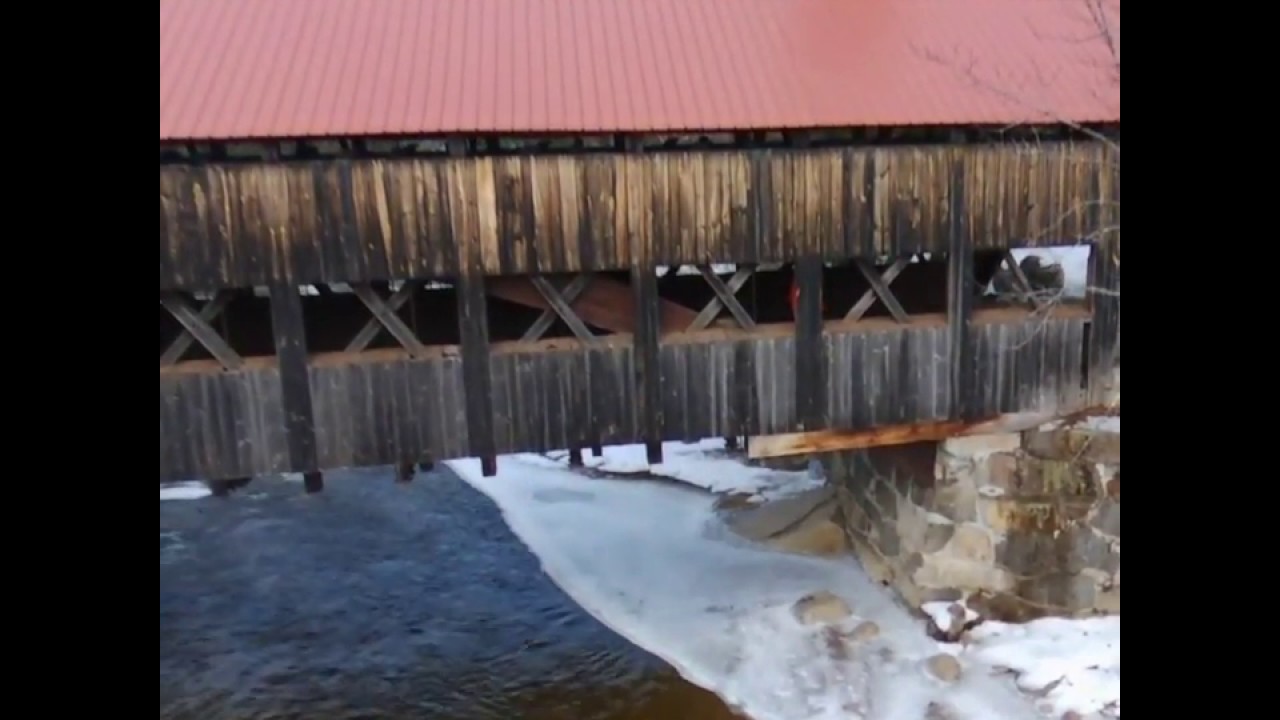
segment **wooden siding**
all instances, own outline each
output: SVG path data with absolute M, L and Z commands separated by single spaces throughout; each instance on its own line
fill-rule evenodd
M 786 262 L 808 253 L 830 258 L 947 250 L 950 234 L 959 231 L 977 248 L 1054 244 L 1118 221 L 1119 164 L 1100 143 L 1046 143 L 1037 145 L 939 146 L 327 161 L 199 166 L 160 166 L 160 289 L 242 287 L 286 280 L 299 283 L 351 282 L 414 277 L 450 277 L 479 270 L 491 275 L 629 268 L 638 257 L 660 264 L 707 262 Z M 949 201 L 958 182 L 960 203 Z
M 309 367 L 320 466 L 326 468 L 375 465 L 470 455 L 462 359 L 453 355 L 417 360 L 401 357 L 344 364 L 313 362 Z M 644 441 L 637 409 L 633 347 L 622 342 L 578 351 L 492 354 L 489 365 L 496 452 L 542 451 L 598 441 L 608 444 Z M 228 372 L 160 371 L 160 480 L 202 477 L 231 478 L 290 469 L 278 370 L 271 366 Z M 797 429 L 793 334 L 711 342 L 682 341 L 660 347 L 662 439 L 693 439 L 719 435 L 791 432 Z M 827 330 L 821 339 L 829 381 L 823 410 L 828 427 L 859 428 L 949 417 L 950 409 L 950 330 L 942 318 L 904 328 Z M 1079 399 L 1086 318 L 1064 317 L 999 323 L 977 321 L 972 325 L 976 414 L 1009 412 Z

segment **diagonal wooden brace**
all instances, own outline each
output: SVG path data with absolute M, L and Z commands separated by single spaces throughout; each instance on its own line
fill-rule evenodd
M 345 352 L 360 352 L 365 350 L 383 328 L 381 320 L 375 315 L 367 320 L 365 324 L 349 343 L 346 348 Z M 386 301 L 386 305 L 393 315 L 411 299 L 417 290 L 417 283 L 413 281 L 405 281 L 401 287 Z
M 530 281 L 546 302 L 567 325 L 576 337 L 585 342 L 593 342 L 596 338 L 568 304 L 557 290 L 541 275 L 531 275 Z
M 353 284 L 351 286 L 353 292 L 363 303 L 375 318 L 408 352 L 410 357 L 417 358 L 426 354 L 426 349 L 418 339 L 414 333 L 368 284 Z
M 551 328 L 557 317 L 556 311 L 552 308 L 547 308 L 524 334 L 520 340 L 530 342 L 538 340 Z M 565 304 L 570 307 L 585 290 L 591 281 L 591 274 L 583 272 L 577 276 L 562 289 L 562 297 Z
M 179 294 L 174 291 L 160 294 L 160 302 L 182 326 L 187 333 L 194 337 L 226 370 L 238 370 L 243 364 L 243 360 L 212 327 L 207 320 L 191 308 L 190 304 Z
M 904 257 L 898 259 L 887 268 L 883 275 L 878 274 L 872 264 L 863 258 L 854 258 L 854 264 L 871 286 L 846 314 L 845 320 L 858 321 L 871 307 L 877 298 L 884 304 L 896 322 L 904 324 L 909 323 L 909 316 L 889 288 L 889 284 L 909 265 L 911 259 Z
M 1021 302 L 1026 302 L 1037 310 L 1043 309 L 1043 304 L 1032 287 L 1029 279 L 1024 272 L 1011 251 L 1006 250 L 1003 255 L 1002 261 L 1010 270 L 1015 288 Z
M 741 328 L 750 330 L 755 328 L 755 321 L 736 298 L 736 294 L 756 270 L 752 267 L 739 267 L 727 284 L 714 273 L 710 265 L 703 264 L 696 267 L 715 294 L 691 324 L 687 330 L 700 330 L 706 328 L 718 315 L 722 308 L 727 308 Z
M 178 362 L 196 340 L 189 330 L 184 327 L 179 334 L 160 357 L 160 365 L 165 366 L 172 366 Z M 223 290 L 217 292 L 213 298 L 202 307 L 198 314 L 198 318 L 206 324 L 210 324 L 222 314 L 234 296 L 232 292 Z

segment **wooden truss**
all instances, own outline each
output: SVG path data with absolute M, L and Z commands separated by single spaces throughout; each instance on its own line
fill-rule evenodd
M 1012 290 L 1016 294 L 1018 302 L 1027 304 L 1037 311 L 1042 310 L 1045 304 L 1044 299 L 1040 297 L 1033 287 L 1030 280 L 1019 263 L 1014 256 L 1011 250 L 1004 250 L 1002 257 L 1002 263 L 1010 272 L 1012 283 Z
M 352 291 L 366 307 L 372 316 L 346 346 L 346 352 L 360 352 L 366 349 L 382 330 L 386 330 L 408 353 L 411 358 L 423 357 L 426 353 L 426 349 L 412 329 L 406 325 L 397 313 L 399 309 L 412 300 L 419 286 L 416 281 L 406 281 L 386 300 L 369 284 L 351 284 Z
M 702 264 L 696 266 L 700 274 L 714 292 L 714 296 L 698 314 L 685 330 L 692 331 L 705 329 L 718 317 L 722 309 L 727 309 L 739 327 L 746 330 L 754 329 L 756 324 L 751 315 L 735 296 L 756 272 L 777 270 L 782 265 L 772 264 L 756 266 L 740 265 L 727 283 L 714 273 L 710 264 Z
M 232 291 L 220 291 L 196 312 L 183 294 L 175 292 L 161 292 L 160 303 L 183 328 L 180 333 L 160 356 L 161 367 L 176 365 L 196 341 L 206 349 L 225 370 L 239 370 L 243 364 L 243 359 L 212 326 L 212 322 L 222 314 L 233 298 Z
M 845 320 L 852 321 L 860 320 L 879 298 L 896 322 L 903 324 L 909 323 L 909 316 L 891 290 L 890 285 L 906 268 L 910 263 L 912 257 L 907 256 L 896 259 L 882 274 L 877 272 L 874 266 L 864 258 L 853 259 L 855 266 L 867 281 L 870 286 L 850 309 L 845 316 Z

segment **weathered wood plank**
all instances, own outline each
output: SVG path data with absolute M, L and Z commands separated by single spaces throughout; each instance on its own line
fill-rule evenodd
M 748 458 L 760 459 L 903 445 L 921 442 L 938 442 L 950 437 L 1023 432 L 1059 419 L 1084 416 L 1104 411 L 1100 406 L 1083 406 L 1071 408 L 1056 408 L 1052 411 L 1009 413 L 974 421 L 949 420 L 911 423 L 885 426 L 860 431 L 830 430 L 749 437 Z
M 488 357 L 491 414 L 473 410 L 475 383 L 465 377 L 463 358 L 447 355 L 414 360 L 397 354 L 312 361 L 310 379 L 319 467 L 381 465 L 476 455 L 470 427 L 473 417 L 491 419 L 494 453 L 541 451 L 592 444 L 595 430 L 607 444 L 708 436 L 790 433 L 802 431 L 794 336 L 784 335 L 659 344 L 654 375 L 639 372 L 638 349 L 625 342 L 581 349 L 495 354 Z M 279 371 L 255 363 L 238 372 L 200 371 L 188 363 L 161 370 L 161 479 L 232 478 L 292 469 Z M 945 324 L 869 330 L 853 326 L 824 331 L 820 350 L 828 379 L 817 387 L 824 428 L 853 431 L 948 419 L 952 358 Z M 975 372 L 972 388 L 992 390 L 975 398 L 975 417 L 990 417 L 1007 407 L 1022 412 L 1073 406 L 1080 401 L 1085 315 L 997 321 L 978 313 L 973 321 Z
M 489 276 L 628 269 L 638 257 L 664 264 L 787 262 L 809 252 L 829 259 L 946 251 L 953 222 L 962 220 L 965 241 L 976 247 L 1060 244 L 1064 238 L 1093 238 L 1116 214 L 1089 210 L 1118 196 L 1119 168 L 1102 143 L 1041 143 L 1034 146 L 908 146 L 485 158 L 348 159 L 272 164 L 162 165 L 160 171 L 161 289 L 210 289 L 264 285 L 287 278 L 296 283 L 356 282 L 454 276 L 470 257 Z M 961 203 L 950 200 L 958 166 Z

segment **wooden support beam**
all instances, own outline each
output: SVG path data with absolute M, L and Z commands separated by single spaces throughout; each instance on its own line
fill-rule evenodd
M 530 280 L 534 287 L 542 297 L 547 304 L 566 324 L 577 338 L 585 342 L 591 342 L 595 341 L 595 336 L 566 302 L 555 288 L 541 275 L 532 275 Z
M 659 340 L 661 326 L 657 280 L 653 265 L 636 263 L 631 270 L 631 280 L 634 294 L 635 324 L 633 360 L 635 375 L 634 397 L 636 402 L 636 415 L 639 431 L 645 442 L 648 462 L 652 464 L 662 463 L 661 441 L 664 425 Z
M 223 312 L 230 303 L 234 296 L 233 291 L 221 290 L 201 308 L 197 315 L 200 322 L 212 330 L 212 324 Z M 172 366 L 178 362 L 196 340 L 195 336 L 184 326 L 179 334 L 160 357 L 160 366 Z
M 859 258 L 854 261 L 858 269 L 871 285 L 845 315 L 845 321 L 859 321 L 873 305 L 878 297 L 883 301 L 893 317 L 899 322 L 904 323 L 908 322 L 906 313 L 889 288 L 892 283 L 910 263 L 910 258 L 902 257 L 893 262 L 882 275 L 878 275 L 868 262 Z M 881 292 L 888 296 L 889 300 L 885 301 Z
M 409 352 L 410 357 L 416 358 L 425 355 L 426 349 L 414 333 L 373 289 L 371 285 L 364 283 L 352 283 L 351 287 L 353 292 L 361 301 L 371 313 L 376 320 Z
M 636 308 L 632 289 L 627 284 L 597 274 L 576 300 L 566 303 L 586 324 L 616 333 L 631 333 L 635 331 Z M 489 295 L 543 311 L 551 310 L 550 305 L 526 277 L 488 277 L 485 289 Z M 660 300 L 660 327 L 663 332 L 675 332 L 689 327 L 697 316 L 695 311 L 673 301 Z
M 794 339 L 795 407 L 797 428 L 803 429 L 823 427 L 826 423 L 827 374 L 825 344 L 823 338 L 822 298 L 823 262 L 819 255 L 804 255 L 795 262 L 795 280 L 799 295 Z
M 1010 271 L 1014 286 L 1021 302 L 1027 303 L 1037 310 L 1043 309 L 1044 303 L 1033 288 L 1029 279 L 1010 250 L 1005 250 L 1001 261 Z
M 297 287 L 292 284 L 277 283 L 270 286 L 268 292 L 273 335 L 279 373 L 279 379 L 290 471 L 303 473 L 307 491 L 316 492 L 323 487 L 319 467 L 314 414 L 309 375 L 302 300 Z
M 538 340 L 552 327 L 558 315 L 554 308 L 546 308 L 520 339 L 525 342 L 530 342 Z M 592 281 L 592 273 L 583 272 L 572 279 L 563 289 L 561 295 L 564 303 L 572 307 L 573 304 Z
M 212 327 L 207 321 L 203 320 L 197 312 L 193 310 L 183 296 L 176 292 L 162 292 L 160 296 L 160 304 L 165 307 L 184 329 L 188 333 L 192 336 L 227 370 L 238 370 L 243 366 L 243 360 Z
M 406 483 L 411 481 L 415 473 L 415 464 L 411 462 L 405 462 L 403 461 L 397 464 L 396 481 L 399 483 Z
M 939 442 L 950 437 L 1021 432 L 1033 429 L 1055 420 L 1068 420 L 1101 413 L 1106 410 L 1099 406 L 1089 406 L 1069 411 L 1052 411 L 1003 414 L 975 421 L 949 420 L 913 423 L 862 430 L 824 430 L 750 437 L 748 444 L 748 458 L 753 459 L 773 458 L 911 444 L 921 442 Z
M 1091 249 L 1086 287 L 1091 313 L 1088 334 L 1087 359 L 1087 374 L 1088 392 L 1092 401 L 1101 402 L 1110 394 L 1111 371 L 1118 362 L 1120 343 L 1120 240 L 1117 232 L 1111 236 L 1100 239 Z
M 386 325 L 377 314 L 373 313 L 371 317 L 346 347 L 345 352 L 359 352 L 364 351 Z M 400 318 L 396 313 L 412 298 L 417 289 L 417 283 L 413 281 L 405 281 L 401 287 L 386 301 L 385 307 L 398 322 Z M 422 344 L 417 342 L 416 335 L 401 323 L 404 331 L 420 349 Z M 363 298 L 360 291 L 353 286 L 353 290 L 368 308 L 370 303 Z M 415 356 L 416 350 L 405 346 L 410 352 L 411 356 Z M 367 286 L 362 286 L 372 295 L 372 289 Z M 404 341 L 396 338 L 404 347 Z
M 493 424 L 493 408 L 490 371 L 490 351 L 484 276 L 477 262 L 457 277 L 457 316 L 462 356 L 467 428 L 471 455 L 480 458 L 484 477 L 496 475 L 496 453 Z
M 750 330 L 755 328 L 755 321 L 736 298 L 736 294 L 756 270 L 750 267 L 740 267 L 730 279 L 728 285 L 715 274 L 710 265 L 703 264 L 696 267 L 704 279 L 712 289 L 715 295 L 689 326 L 688 330 L 699 330 L 708 326 L 718 315 L 722 308 L 727 308 L 741 328 Z
M 965 173 L 962 159 L 953 165 L 950 181 L 950 221 L 948 245 L 947 303 L 949 346 L 948 352 L 949 374 L 949 417 L 954 420 L 965 421 L 973 420 L 977 404 L 977 396 L 974 347 L 971 325 L 976 288 L 973 247 L 968 236 L 967 216 L 964 210 L 964 189 Z

